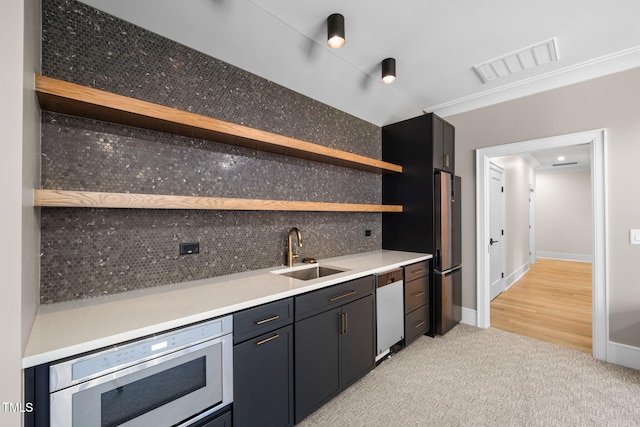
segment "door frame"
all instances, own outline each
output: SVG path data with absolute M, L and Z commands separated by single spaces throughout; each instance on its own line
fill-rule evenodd
M 518 154 L 538 150 L 589 143 L 591 152 L 591 181 L 593 218 L 592 223 L 592 249 L 593 253 L 592 276 L 592 353 L 594 358 L 606 361 L 609 332 L 609 324 L 607 289 L 608 262 L 607 257 L 606 213 L 606 194 L 605 157 L 606 128 L 490 147 L 476 150 L 476 203 L 477 313 L 476 323 L 478 327 L 486 328 L 490 327 L 489 274 L 488 241 L 489 235 L 489 161 L 490 157 Z
M 505 169 L 490 160 L 489 163 L 489 175 L 491 170 L 492 170 L 500 174 L 500 180 L 503 191 L 500 209 L 501 210 L 502 224 L 502 230 L 504 231 L 506 227 L 506 201 L 505 203 L 506 194 L 504 190 L 505 184 Z M 506 255 L 507 251 L 506 238 L 504 234 L 498 238 L 502 240 L 502 249 L 500 256 L 500 268 L 502 272 L 502 277 L 500 280 L 501 293 L 505 291 L 506 278 L 503 276 L 506 268 Z M 489 208 L 489 224 L 491 224 L 491 211 Z M 490 201 L 491 190 L 489 186 L 488 190 L 489 192 L 488 197 Z M 489 290 L 491 285 L 491 279 L 489 279 Z M 489 258 L 489 267 L 490 265 L 490 255 Z M 490 234 L 490 227 L 489 232 Z
M 536 264 L 537 260 L 536 248 L 535 235 L 535 215 L 536 199 L 535 186 L 530 184 L 529 185 L 529 259 L 530 265 Z

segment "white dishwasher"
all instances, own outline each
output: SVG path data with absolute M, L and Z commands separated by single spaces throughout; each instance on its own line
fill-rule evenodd
M 377 354 L 375 360 L 378 361 L 390 353 L 390 350 L 393 345 L 404 339 L 404 303 L 403 272 L 401 268 L 383 273 L 377 275 L 376 303 L 377 331 Z

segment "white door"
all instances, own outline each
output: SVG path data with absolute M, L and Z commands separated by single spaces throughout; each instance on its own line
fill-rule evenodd
M 504 200 L 504 170 L 491 162 L 490 167 L 490 239 L 487 243 L 489 249 L 490 265 L 490 299 L 493 299 L 504 291 L 504 257 L 505 253 L 504 236 L 505 207 Z

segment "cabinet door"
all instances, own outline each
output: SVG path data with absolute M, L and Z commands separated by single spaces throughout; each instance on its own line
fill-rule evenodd
M 433 153 L 433 168 L 441 170 L 445 170 L 445 166 L 444 137 L 444 122 L 438 117 L 434 115 L 433 118 L 433 133 L 432 137 Z
M 433 168 L 447 172 L 454 173 L 454 127 L 438 117 L 434 115 L 433 118 L 433 138 L 432 142 L 433 146 Z
M 453 174 L 455 170 L 455 152 L 454 154 L 455 146 L 454 127 L 450 124 L 443 121 L 443 142 L 442 140 L 443 148 L 444 161 L 443 170 L 449 172 Z
M 429 304 L 425 304 L 405 316 L 405 342 L 407 345 L 412 341 L 421 335 L 426 333 L 429 329 L 430 324 L 429 319 Z
M 299 422 L 334 396 L 340 392 L 340 348 L 339 350 L 341 319 L 341 308 L 339 307 L 297 322 L 294 327 L 295 343 L 295 422 Z
M 285 327 L 257 337 L 234 347 L 234 395 L 233 410 L 234 426 L 293 426 L 293 325 Z
M 428 276 L 425 276 L 405 283 L 405 315 L 412 311 L 428 302 L 429 292 Z
M 341 337 L 342 345 L 342 386 L 345 388 L 370 371 L 375 366 L 374 316 L 374 298 L 372 294 L 368 296 L 343 306 L 341 315 L 342 325 Z

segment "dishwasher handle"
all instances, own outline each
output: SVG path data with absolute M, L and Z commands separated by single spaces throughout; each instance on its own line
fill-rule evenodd
M 378 274 L 377 277 L 377 287 L 380 288 L 394 283 L 403 281 L 403 270 L 401 269 L 394 270 Z

